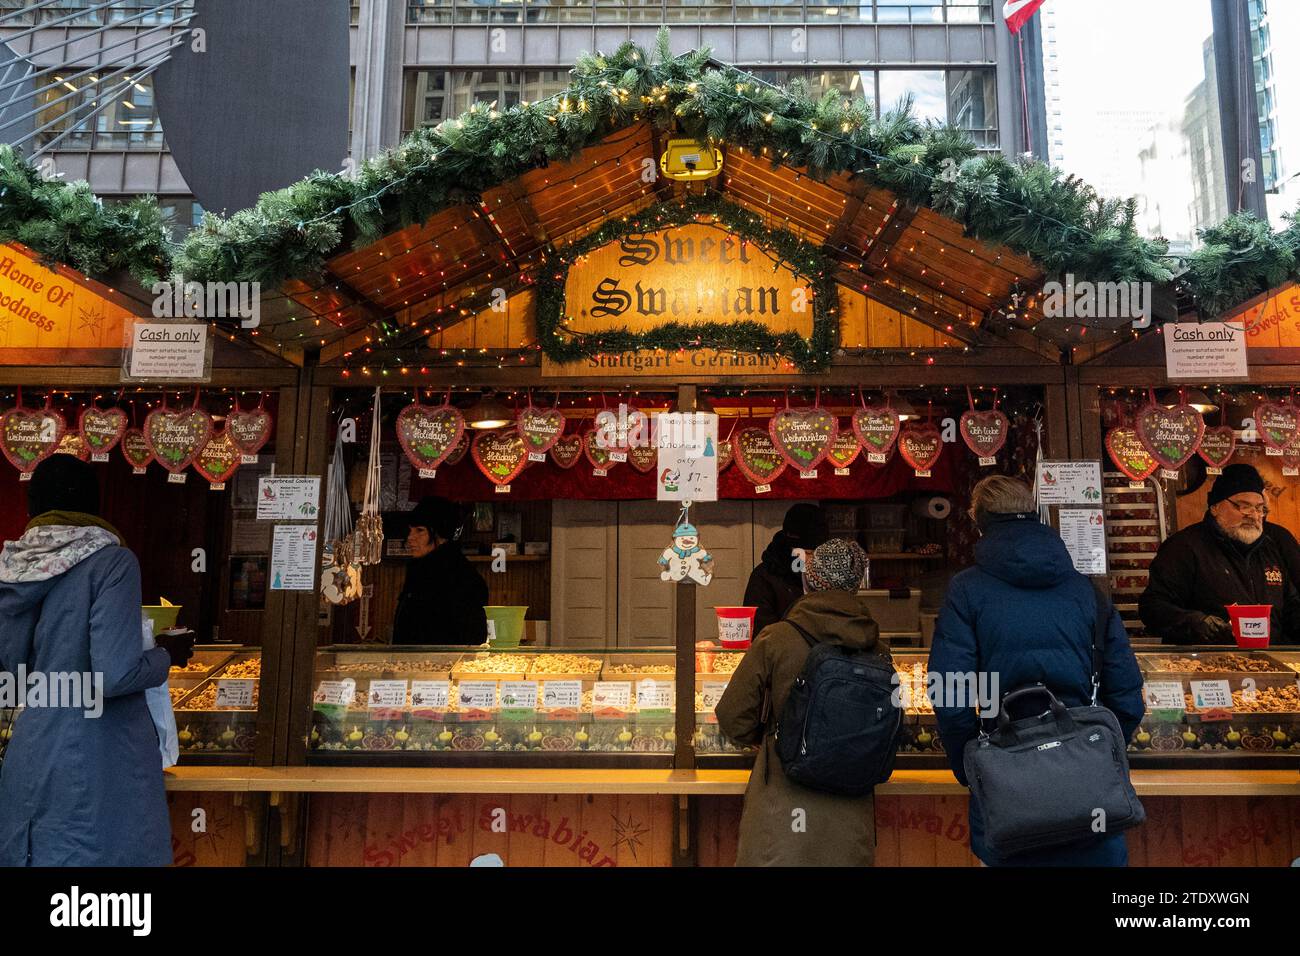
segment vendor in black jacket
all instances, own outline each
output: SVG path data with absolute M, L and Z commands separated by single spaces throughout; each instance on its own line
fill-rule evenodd
M 1144 624 L 1166 644 L 1231 644 L 1234 640 L 1226 608 L 1230 604 L 1272 604 L 1271 642 L 1300 644 L 1300 545 L 1287 529 L 1266 523 L 1267 509 L 1263 480 L 1255 468 L 1244 463 L 1226 466 L 1208 494 L 1208 510 L 1203 520 L 1170 536 L 1159 549 L 1151 565 L 1148 586 L 1140 598 L 1139 611 Z
M 410 527 L 406 543 L 411 556 L 405 583 L 399 598 L 394 620 L 392 644 L 481 645 L 487 638 L 485 606 L 490 599 L 487 584 L 462 553 L 459 542 L 463 521 L 459 507 L 445 498 L 430 496 L 422 499 L 409 515 Z
M 756 638 L 765 627 L 782 619 L 793 602 L 803 594 L 802 566 L 796 566 L 795 549 L 802 549 L 807 557 L 829 537 L 826 515 L 821 507 L 808 503 L 798 503 L 788 508 L 781 531 L 775 534 L 762 556 L 761 562 L 751 573 L 743 598 L 744 606 L 756 607 L 752 638 Z

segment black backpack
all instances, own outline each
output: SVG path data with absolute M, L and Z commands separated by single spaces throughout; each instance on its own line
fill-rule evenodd
M 811 647 L 808 657 L 788 696 L 773 740 L 786 777 L 804 787 L 847 796 L 864 796 L 891 776 L 903 723 L 903 709 L 893 700 L 896 685 L 893 666 L 887 657 L 817 641 L 803 629 L 787 620 Z

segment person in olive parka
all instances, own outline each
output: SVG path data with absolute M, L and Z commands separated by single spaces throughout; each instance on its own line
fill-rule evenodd
M 462 552 L 459 542 L 463 525 L 460 507 L 443 497 L 429 496 L 422 499 L 410 514 L 407 546 L 411 556 L 406 578 L 395 613 L 392 643 L 399 644 L 475 645 L 487 640 L 486 606 L 490 598 L 487 585 Z

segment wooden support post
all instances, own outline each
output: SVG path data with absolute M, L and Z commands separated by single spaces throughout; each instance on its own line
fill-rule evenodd
M 695 661 L 697 586 L 688 580 L 676 585 L 676 613 L 674 639 L 675 647 L 676 693 L 674 767 L 680 769 L 693 769 L 695 765 L 694 734 L 695 726 Z M 697 388 L 693 385 L 679 385 L 677 407 L 680 412 L 692 412 L 696 410 Z

